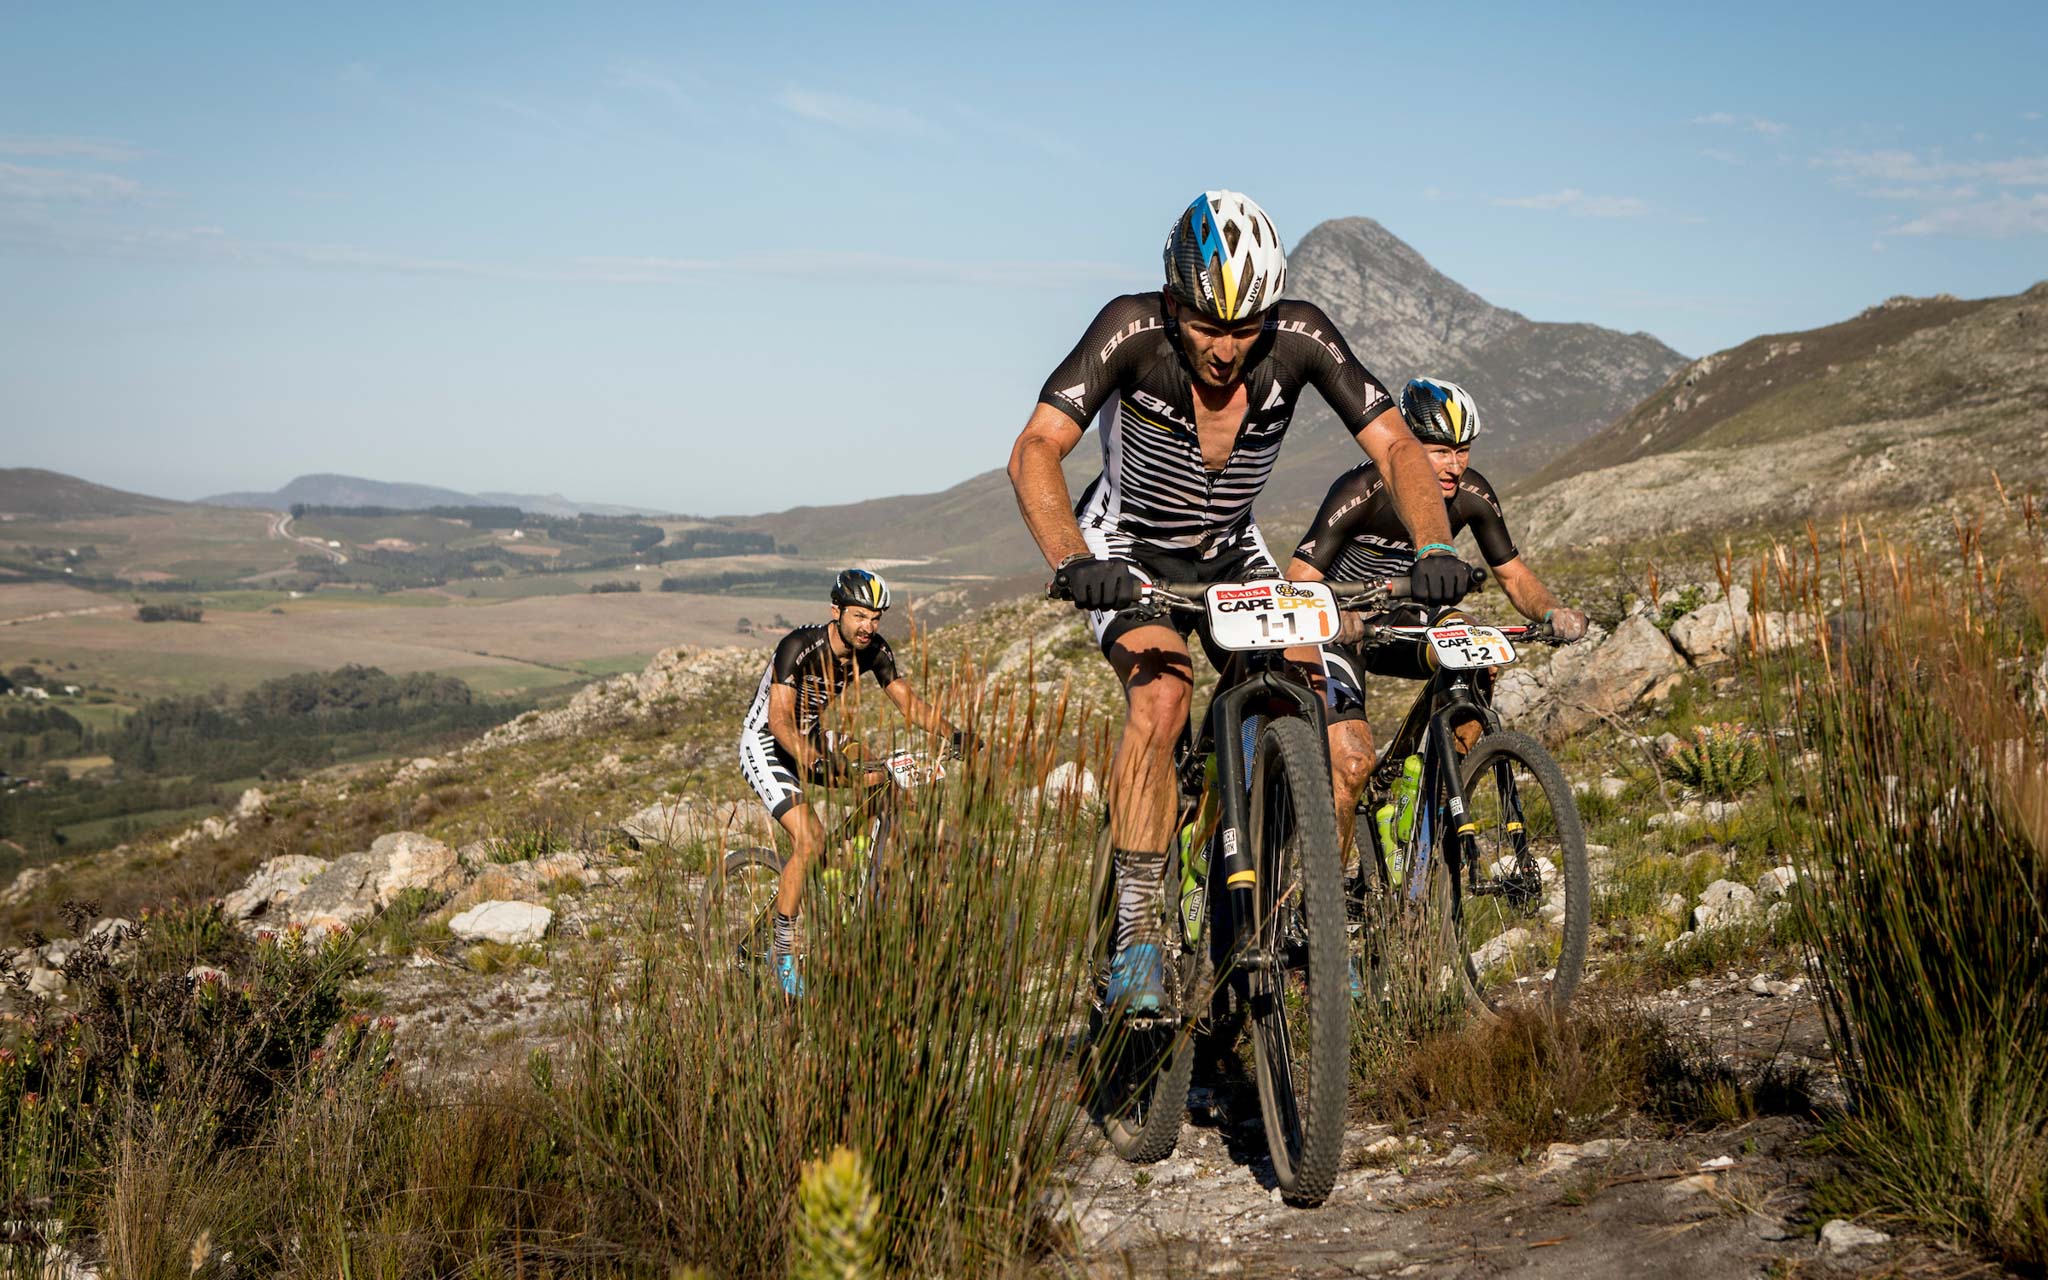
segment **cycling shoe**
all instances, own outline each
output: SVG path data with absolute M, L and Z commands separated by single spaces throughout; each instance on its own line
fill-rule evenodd
M 802 998 L 805 993 L 805 985 L 801 970 L 799 957 L 792 953 L 774 953 L 771 959 L 771 968 L 785 995 L 793 999 Z
M 1163 947 L 1155 943 L 1132 943 L 1117 953 L 1111 960 L 1105 1001 L 1112 1009 L 1121 1006 L 1132 1013 L 1149 1014 L 1160 1012 L 1165 1002 Z

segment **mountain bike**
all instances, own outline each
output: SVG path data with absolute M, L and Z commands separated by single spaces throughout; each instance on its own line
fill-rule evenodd
M 847 850 L 862 861 L 857 875 L 849 876 L 840 868 L 822 866 L 814 873 L 825 896 L 838 899 L 847 915 L 870 906 L 883 892 L 886 857 L 896 826 L 898 803 L 905 794 L 946 778 L 945 754 L 922 750 L 896 750 L 876 763 L 862 763 L 862 770 L 886 773 L 886 781 L 869 789 L 828 832 L 826 850 Z M 699 937 L 705 939 L 711 955 L 744 969 L 766 968 L 772 944 L 774 902 L 786 858 L 773 846 L 740 846 L 727 849 L 718 867 L 707 877 L 700 906 Z
M 1405 938 L 1434 954 L 1410 956 L 1426 989 L 1494 1011 L 1516 1002 L 1566 1007 L 1580 983 L 1587 945 L 1590 891 L 1584 833 L 1571 788 L 1552 756 L 1532 737 L 1505 727 L 1491 704 L 1491 672 L 1520 660 L 1514 643 L 1564 643 L 1543 626 L 1486 627 L 1447 609 L 1424 625 L 1368 624 L 1362 647 L 1411 646 L 1432 671 L 1398 730 L 1378 757 L 1359 812 L 1360 871 L 1347 882 L 1352 946 L 1366 992 L 1387 1000 L 1398 939 Z M 1405 778 L 1414 778 L 1412 817 L 1403 823 L 1397 809 Z M 1477 722 L 1481 736 L 1461 750 L 1456 731 Z M 1389 833 L 1379 823 L 1381 807 L 1396 805 Z
M 1084 1076 L 1089 1108 L 1120 1156 L 1137 1163 L 1162 1159 L 1177 1146 L 1199 1035 L 1235 1039 L 1240 1017 L 1251 1026 L 1262 1116 L 1277 1184 L 1289 1203 L 1320 1204 L 1333 1187 L 1342 1145 L 1349 1069 L 1350 1010 L 1344 888 L 1320 696 L 1282 653 L 1288 647 L 1325 644 L 1336 636 L 1340 596 L 1385 599 L 1385 584 L 1260 581 L 1211 584 L 1148 583 L 1141 589 L 1144 602 L 1205 615 L 1213 642 L 1229 652 L 1199 732 L 1185 725 L 1176 749 L 1178 858 L 1169 856 L 1157 903 L 1168 951 L 1165 1004 L 1155 1016 L 1109 1007 L 1106 992 L 1117 898 L 1107 825 L 1100 838 L 1093 882 L 1090 946 L 1095 976 Z

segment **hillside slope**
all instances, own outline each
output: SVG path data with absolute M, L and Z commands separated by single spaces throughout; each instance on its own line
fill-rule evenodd
M 1879 517 L 1990 493 L 1993 472 L 2009 487 L 2048 486 L 2048 282 L 2012 297 L 1977 300 L 1895 298 L 1846 322 L 1803 333 L 1767 335 L 1694 363 L 1630 413 L 1517 488 L 1513 504 L 1527 547 L 1581 547 L 1678 533 L 1788 527 L 1845 514 Z
M 635 515 L 660 514 L 649 509 L 610 504 L 578 502 L 558 494 L 530 494 L 499 492 L 470 493 L 424 484 L 383 481 L 329 473 L 301 475 L 275 491 L 261 492 L 246 491 L 217 494 L 201 500 L 214 505 L 281 511 L 296 503 L 330 506 L 380 506 L 400 510 L 417 510 L 438 506 L 513 506 L 530 513 L 568 517 L 580 514 L 605 515 Z
M 55 520 L 168 513 L 187 504 L 119 490 L 52 471 L 32 468 L 0 468 L 0 515 Z
M 1290 253 L 1291 294 L 1319 304 L 1337 320 L 1365 364 L 1391 386 L 1425 373 L 1461 380 L 1480 398 L 1488 425 L 1488 474 L 1501 481 L 1532 470 L 1635 404 L 1684 362 L 1682 357 L 1647 334 L 1623 334 L 1589 325 L 1538 322 L 1491 304 L 1435 269 L 1419 253 L 1370 218 L 1350 218 L 1319 224 Z M 945 573 L 1001 575 L 1035 571 L 1040 563 L 1015 511 L 1008 481 L 999 466 L 935 494 L 905 495 L 742 518 L 739 527 L 765 530 L 810 554 L 929 558 Z M 1335 476 L 1356 463 L 1359 453 L 1318 399 L 1310 397 L 1257 509 L 1271 542 L 1292 542 Z M 1100 470 L 1100 445 L 1091 432 L 1067 462 L 1068 485 L 1075 493 Z M 1010 441 L 992 436 L 987 445 L 991 464 L 1002 463 Z

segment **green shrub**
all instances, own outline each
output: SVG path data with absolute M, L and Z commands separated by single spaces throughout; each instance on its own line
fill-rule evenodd
M 2048 927 L 2048 726 L 2010 672 L 2042 633 L 2048 586 L 2038 562 L 1986 567 L 1971 582 L 1944 583 L 1908 550 L 1843 546 L 1844 582 L 1824 588 L 1810 563 L 1782 579 L 1827 643 L 1777 662 L 1770 689 L 1820 766 L 1775 779 L 1780 807 L 1807 806 L 1815 815 L 1799 870 L 1812 891 L 1799 894 L 1830 1032 L 1854 1105 L 1839 1132 L 1861 1192 L 1883 1210 L 1994 1248 L 2017 1270 L 2048 1266 L 2048 1001 L 2043 1001 L 2041 941 Z M 1855 613 L 1829 636 L 1822 601 L 1838 589 Z
M 883 1273 L 880 1204 L 859 1154 L 840 1146 L 824 1158 L 806 1163 L 800 1176 L 790 1249 L 789 1280 L 881 1280 Z
M 1671 779 L 1706 796 L 1718 799 L 1734 799 L 1763 781 L 1767 771 L 1766 745 L 1757 735 L 1743 726 L 1723 723 L 1698 726 L 1691 740 L 1678 742 L 1666 754 L 1662 768 Z

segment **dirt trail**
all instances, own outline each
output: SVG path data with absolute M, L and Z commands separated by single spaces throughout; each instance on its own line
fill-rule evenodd
M 1174 1156 L 1150 1167 L 1124 1164 L 1098 1142 L 1071 1171 L 1060 1215 L 1090 1260 L 1090 1275 L 1159 1277 L 1552 1276 L 1565 1280 L 1628 1280 L 1648 1276 L 1861 1275 L 1873 1268 L 1937 1263 L 1943 1274 L 1963 1274 L 1975 1264 L 1907 1239 L 1831 1253 L 1805 1213 L 1812 1186 L 1830 1167 L 1811 1147 L 1812 1122 L 1778 1115 L 1692 1135 L 1637 1120 L 1620 1121 L 1601 1135 L 1513 1157 L 1481 1151 L 1479 1138 L 1447 1123 L 1398 1132 L 1384 1125 L 1356 1125 L 1347 1135 L 1343 1172 L 1327 1204 L 1311 1211 L 1287 1207 L 1275 1191 L 1254 1098 L 1240 1093 L 1216 1109 L 1197 1110 Z M 1649 1007 L 1699 1036 L 1706 1051 L 1747 1075 L 1769 1062 L 1815 1068 L 1823 1096 L 1825 1028 L 1809 991 L 1753 991 L 1754 976 L 1728 974 L 1647 998 Z

